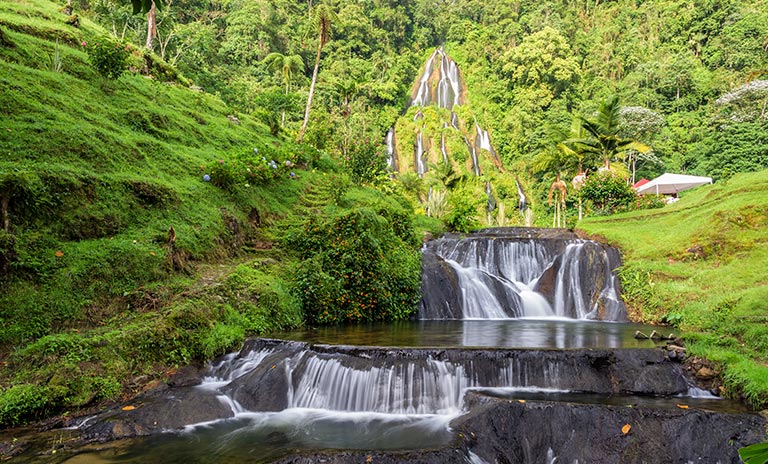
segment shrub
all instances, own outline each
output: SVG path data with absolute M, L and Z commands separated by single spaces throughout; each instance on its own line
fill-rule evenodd
M 370 183 L 381 177 L 381 175 L 386 173 L 387 163 L 386 147 L 380 143 L 374 143 L 370 139 L 353 141 L 347 152 L 344 162 L 344 166 L 352 181 L 356 184 Z
M 415 310 L 419 295 L 420 273 L 420 257 L 416 247 L 401 238 L 402 234 L 397 223 L 404 220 L 392 211 L 376 211 L 365 207 L 347 211 L 327 219 L 309 219 L 300 230 L 290 233 L 285 244 L 298 252 L 303 261 L 295 268 L 293 276 L 294 294 L 300 298 L 305 315 L 309 323 L 320 324 L 332 324 L 346 322 L 364 322 L 407 319 Z M 381 212 L 392 217 L 391 222 Z
M 602 171 L 588 177 L 581 191 L 583 199 L 591 203 L 594 212 L 598 214 L 611 214 L 623 209 L 627 209 L 631 203 L 637 199 L 637 193 L 627 183 L 625 179 L 610 172 L 602 172 Z
M 98 72 L 104 77 L 108 79 L 116 79 L 120 77 L 128 67 L 128 59 L 131 53 L 131 45 L 121 42 L 116 42 L 106 37 L 102 37 L 97 39 L 90 44 L 83 42 L 83 45 L 86 49 L 91 62 Z
M 206 174 L 210 177 L 210 182 L 218 187 L 231 193 L 242 187 L 253 185 L 262 185 L 274 179 L 288 176 L 300 166 L 304 166 L 313 155 L 312 151 L 292 143 L 285 143 L 278 146 L 269 145 L 248 149 L 240 149 L 209 164 L 205 169 Z
M 58 409 L 61 403 L 61 398 L 54 389 L 48 387 L 29 384 L 16 385 L 0 393 L 0 427 L 15 425 L 23 423 L 29 420 L 33 420 L 45 417 Z
M 477 198 L 470 189 L 465 186 L 452 192 L 448 200 L 449 205 L 448 212 L 443 218 L 447 227 L 451 230 L 458 232 L 468 232 L 480 226 L 477 216 Z

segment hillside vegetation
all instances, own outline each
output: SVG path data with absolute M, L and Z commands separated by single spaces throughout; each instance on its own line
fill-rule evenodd
M 625 300 L 635 309 L 635 316 L 646 322 L 671 324 L 681 329 L 691 353 L 717 362 L 731 395 L 744 397 L 755 406 L 761 407 L 768 403 L 768 314 L 765 309 L 768 298 L 768 281 L 765 269 L 768 256 L 768 170 L 755 173 L 738 175 L 710 186 L 700 187 L 683 195 L 679 202 L 660 209 L 602 217 L 595 217 L 579 222 L 578 227 L 592 234 L 599 234 L 621 248 L 625 264 L 621 272 Z
M 14 424 L 134 394 L 183 365 L 202 362 L 239 346 L 245 336 L 300 326 L 306 321 L 406 319 L 416 307 L 419 261 L 410 203 L 389 188 L 386 192 L 353 184 L 348 174 L 357 172 L 311 147 L 272 134 L 268 126 L 246 114 L 239 113 L 212 94 L 187 87 L 188 82 L 159 58 L 133 45 L 108 38 L 108 32 L 85 18 L 75 21 L 52 2 L 38 0 L 0 4 L 0 106 L 4 115 L 0 121 L 0 286 L 0 426 Z M 102 45 L 109 52 L 126 50 L 131 71 L 117 77 L 98 72 L 93 50 Z M 329 295 L 299 292 L 298 280 L 306 284 L 327 282 Z M 370 289 L 363 286 L 372 271 L 392 280 Z M 332 304 L 333 316 L 313 313 Z M 320 231 L 327 231 L 327 242 L 317 241 Z M 351 304 L 365 291 L 367 301 Z M 333 242 L 340 236 L 348 237 L 343 244 Z

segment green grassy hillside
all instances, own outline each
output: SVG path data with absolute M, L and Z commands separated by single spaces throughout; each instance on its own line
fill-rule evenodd
M 636 317 L 646 322 L 665 322 L 679 327 L 686 338 L 690 352 L 718 363 L 730 392 L 734 396 L 742 395 L 755 406 L 765 406 L 768 401 L 768 275 L 768 171 L 738 175 L 710 186 L 704 186 L 683 194 L 679 202 L 656 210 L 648 210 L 613 216 L 588 218 L 577 226 L 591 234 L 599 234 L 620 247 L 626 264 L 622 271 L 622 282 L 628 303 L 634 308 Z
M 82 44 L 102 40 L 106 33 L 82 17 L 77 25 L 54 4 L 46 1 L 10 2 L 0 4 L 0 206 L 0 287 L 0 426 L 131 394 L 174 366 L 205 359 L 238 345 L 246 334 L 302 324 L 301 310 L 278 276 L 285 265 L 269 246 L 274 238 L 265 228 L 289 212 L 305 186 L 323 174 L 305 170 L 318 161 L 317 151 L 269 136 L 269 130 L 246 115 L 234 115 L 218 98 L 185 87 L 182 76 L 159 72 L 163 64 L 134 47 L 130 60 L 154 65 L 142 73 L 129 72 L 114 81 L 97 74 Z M 254 169 L 245 182 L 232 176 L 236 168 Z M 232 257 L 249 264 L 240 267 L 216 265 Z M 275 169 L 266 163 L 273 158 L 280 165 Z
M 298 145 L 288 138 L 270 135 L 270 129 L 197 88 L 156 57 L 131 44 L 110 42 L 106 32 L 86 19 L 63 14 L 53 2 L 36 0 L 0 3 L 0 277 L 0 427 L 100 405 L 136 394 L 184 365 L 200 363 L 238 347 L 246 336 L 312 323 L 407 319 L 417 307 L 420 266 L 412 206 L 382 173 L 375 173 L 373 144 L 361 169 L 353 161 L 341 163 L 307 145 Z M 128 72 L 113 80 L 96 71 L 95 51 L 127 53 Z M 440 229 L 439 221 L 421 219 L 422 227 Z M 371 275 L 387 276 L 373 281 Z

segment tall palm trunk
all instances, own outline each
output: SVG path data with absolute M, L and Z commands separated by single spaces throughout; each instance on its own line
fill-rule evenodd
M 304 120 L 298 136 L 298 143 L 302 143 L 306 128 L 308 124 L 311 107 L 320 63 L 321 53 L 324 43 L 321 37 L 318 43 L 318 46 L 315 64 L 308 97 L 307 104 L 306 104 Z
M 153 41 L 157 34 L 156 7 L 154 0 L 153 0 L 150 8 L 147 15 L 147 31 L 146 48 L 152 51 L 153 45 Z

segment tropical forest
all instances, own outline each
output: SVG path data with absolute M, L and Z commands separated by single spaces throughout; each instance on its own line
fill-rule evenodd
M 15 462 L 334 462 L 522 462 L 768 462 L 768 12 L 767 0 L 306 0 L 5 0 L 0 3 L 0 459 Z

